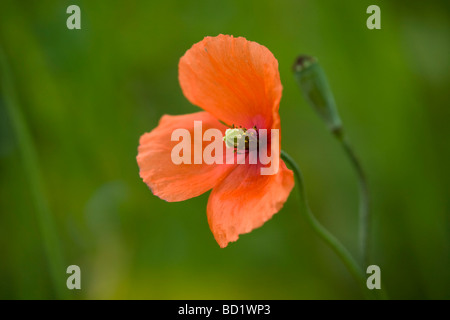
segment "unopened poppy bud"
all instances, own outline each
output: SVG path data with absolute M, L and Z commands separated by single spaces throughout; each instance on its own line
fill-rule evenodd
M 326 123 L 329 129 L 336 135 L 341 135 L 342 128 L 342 124 L 337 110 L 332 92 L 327 81 L 325 73 L 315 57 L 303 55 L 298 57 L 294 64 L 293 69 L 294 75 L 307 101 Z

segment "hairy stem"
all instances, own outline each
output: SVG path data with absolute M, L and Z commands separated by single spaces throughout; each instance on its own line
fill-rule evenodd
M 348 140 L 344 134 L 335 135 L 340 142 L 358 178 L 359 190 L 359 195 L 360 199 L 359 204 L 359 238 L 361 262 L 363 267 L 367 267 L 370 263 L 370 246 L 371 232 L 370 209 L 369 207 L 370 203 L 367 179 L 361 164 Z

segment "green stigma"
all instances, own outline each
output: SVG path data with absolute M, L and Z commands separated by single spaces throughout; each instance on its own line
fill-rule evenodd
M 251 150 L 256 150 L 257 148 L 258 139 L 257 135 L 256 130 L 248 130 L 244 128 L 234 128 L 225 130 L 225 135 L 223 139 L 225 143 L 228 148 L 234 148 L 238 152 L 243 152 Z

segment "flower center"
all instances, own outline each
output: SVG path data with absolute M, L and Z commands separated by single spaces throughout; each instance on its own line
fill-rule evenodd
M 238 128 L 233 125 L 232 128 L 225 131 L 225 135 L 223 139 L 225 143 L 228 148 L 234 148 L 236 152 L 241 153 L 256 150 L 258 149 L 258 134 L 256 130 L 256 125 L 252 129 L 248 129 L 241 127 Z

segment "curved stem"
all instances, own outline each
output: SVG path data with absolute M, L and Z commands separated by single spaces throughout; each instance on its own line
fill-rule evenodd
M 310 224 L 314 230 L 331 248 L 340 258 L 358 283 L 365 294 L 369 294 L 366 287 L 366 282 L 365 275 L 360 267 L 347 249 L 341 244 L 337 238 L 333 235 L 324 227 L 320 223 L 315 217 L 309 207 L 307 200 L 301 172 L 297 164 L 287 153 L 282 150 L 281 153 L 281 157 L 293 170 L 298 183 L 298 188 L 301 204 L 301 208 Z
M 370 232 L 371 228 L 370 222 L 369 197 L 368 185 L 366 177 L 361 164 L 349 142 L 345 135 L 336 136 L 341 143 L 357 175 L 359 184 L 359 193 L 360 197 L 359 210 L 359 237 L 361 261 L 363 267 L 367 267 L 369 265 L 370 253 L 370 240 L 371 236 Z

